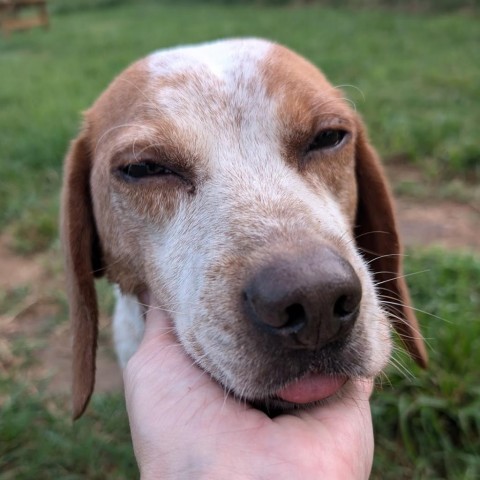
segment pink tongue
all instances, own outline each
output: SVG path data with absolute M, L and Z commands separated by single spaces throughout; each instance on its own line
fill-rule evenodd
M 347 378 L 343 376 L 330 376 L 319 374 L 310 374 L 302 378 L 289 384 L 278 392 L 277 396 L 281 399 L 289 402 L 302 404 L 309 403 L 324 399 L 329 397 L 338 391 L 346 382 Z

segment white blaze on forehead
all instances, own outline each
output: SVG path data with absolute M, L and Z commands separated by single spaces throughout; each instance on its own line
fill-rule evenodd
M 244 74 L 254 75 L 257 71 L 257 63 L 267 55 L 273 44 L 267 41 L 259 39 L 237 39 L 239 40 L 217 41 L 191 46 L 184 46 L 158 51 L 148 57 L 148 67 L 152 76 L 165 76 L 193 72 L 199 69 L 206 69 L 220 80 L 227 80 L 231 73 L 240 69 Z M 252 70 L 248 71 L 250 66 Z
M 314 212 L 319 200 L 319 193 L 313 194 L 295 175 L 292 179 L 291 167 L 286 165 L 282 156 L 282 123 L 277 111 L 278 103 L 285 92 L 274 98 L 268 94 L 262 72 L 276 44 L 258 39 L 240 39 L 214 42 L 159 51 L 147 58 L 152 83 L 158 87 L 154 88 L 156 104 L 160 113 L 168 116 L 171 123 L 187 134 L 189 148 L 195 151 L 197 157 L 207 161 L 206 167 L 211 174 L 211 186 L 222 203 L 218 205 L 219 210 L 230 210 L 237 202 L 238 192 L 242 192 L 248 204 L 276 205 L 286 201 L 289 194 L 294 198 L 300 197 L 306 208 L 309 204 Z M 337 203 L 329 194 L 323 191 L 321 220 L 325 220 L 325 231 L 336 236 L 349 229 Z M 174 80 L 163 85 L 156 83 L 159 78 Z M 275 220 L 264 218 L 265 224 Z M 230 197 L 232 201 L 225 204 L 225 199 Z
M 214 158 L 226 148 L 228 153 L 234 145 L 242 149 L 246 145 L 257 143 L 264 144 L 269 136 L 275 136 L 277 123 L 275 102 L 268 98 L 262 68 L 274 44 L 267 41 L 255 39 L 241 39 L 237 40 L 220 41 L 159 51 L 147 58 L 147 66 L 150 76 L 156 113 L 168 117 L 169 122 L 185 134 L 190 146 L 195 145 L 196 153 L 199 158 Z

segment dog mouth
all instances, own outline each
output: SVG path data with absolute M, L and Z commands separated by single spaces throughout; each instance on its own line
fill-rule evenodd
M 232 384 L 226 385 L 221 380 L 217 380 L 224 389 L 233 393 L 233 396 L 272 417 L 296 410 L 305 410 L 315 406 L 326 404 L 348 393 L 352 379 L 369 378 L 371 374 L 356 356 L 356 351 L 352 351 L 350 343 L 347 338 L 344 342 L 336 342 L 314 351 L 300 350 L 289 351 L 279 350 L 270 355 L 269 362 L 255 362 L 248 366 L 255 367 L 260 363 L 264 368 L 259 372 L 252 368 L 244 368 L 241 376 L 230 375 L 239 382 L 232 388 Z M 251 372 L 245 376 L 245 371 Z M 266 350 L 265 355 L 271 353 Z
M 310 373 L 302 377 L 289 383 L 278 391 L 275 396 L 279 400 L 300 406 L 312 404 L 325 400 L 339 392 L 348 380 L 348 377 L 341 375 L 331 375 Z
M 287 413 L 296 410 L 303 410 L 320 405 L 324 404 L 329 400 L 341 394 L 342 390 L 347 387 L 350 377 L 342 374 L 331 375 L 322 373 L 308 373 L 299 378 L 291 381 L 270 395 L 262 399 L 258 398 L 250 402 L 251 405 L 271 417 Z

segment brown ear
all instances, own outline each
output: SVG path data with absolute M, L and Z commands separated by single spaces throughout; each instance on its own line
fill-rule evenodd
M 425 368 L 428 362 L 428 357 L 416 317 L 412 308 L 408 288 L 403 277 L 402 258 L 402 251 L 397 230 L 392 199 L 378 156 L 368 142 L 363 128 L 360 124 L 358 140 L 356 146 L 356 173 L 358 192 L 358 200 L 355 233 L 357 245 L 364 255 L 374 276 L 380 298 L 384 299 L 383 305 L 389 314 L 393 325 L 413 359 L 421 366 Z
M 93 391 L 95 379 L 95 363 L 98 323 L 97 299 L 94 283 L 94 276 L 99 276 L 101 269 L 101 257 L 93 213 L 90 191 L 91 158 L 86 132 L 73 142 L 65 160 L 61 218 L 61 233 L 65 260 L 70 316 L 73 332 L 73 418 L 76 419 L 83 414 Z

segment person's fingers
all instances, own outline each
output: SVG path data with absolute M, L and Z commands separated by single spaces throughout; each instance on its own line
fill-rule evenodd
M 175 333 L 174 325 L 168 310 L 162 308 L 149 291 L 144 291 L 139 296 L 139 303 L 145 307 L 143 318 L 145 322 L 144 334 L 138 351 L 139 355 L 135 354 L 133 358 L 141 357 L 150 349 L 159 352 L 165 347 L 177 345 L 179 343 Z
M 320 407 L 313 412 L 313 416 L 322 423 L 325 428 L 334 433 L 336 448 L 336 467 L 343 463 L 344 471 L 350 474 L 343 478 L 368 478 L 372 467 L 374 450 L 374 443 L 370 399 L 373 389 L 373 379 L 358 379 L 350 381 L 349 387 L 338 400 L 333 401 L 326 409 Z M 356 454 L 352 456 L 352 446 L 355 446 Z
M 202 396 L 211 395 L 212 388 L 221 392 L 215 396 L 223 397 L 223 390 L 204 371 L 199 368 L 187 354 L 176 336 L 172 320 L 167 312 L 151 303 L 145 315 L 145 333 L 139 348 L 131 358 L 124 370 L 124 377 L 128 404 L 132 398 L 141 397 L 146 390 L 154 391 L 158 400 L 173 405 L 188 401 L 194 393 Z
M 153 339 L 159 340 L 163 343 L 166 341 L 172 341 L 176 342 L 174 332 L 174 327 L 171 319 L 167 311 L 153 305 L 147 308 L 145 315 L 145 330 L 143 340 L 143 342 L 149 342 Z
M 198 448 L 197 442 L 202 438 L 202 445 L 210 445 L 219 456 L 218 439 L 223 446 L 225 459 L 233 451 L 243 450 L 248 453 L 248 465 L 255 471 L 254 453 L 257 452 L 258 468 L 262 468 L 266 456 L 273 462 L 278 460 L 278 452 L 285 454 L 285 441 L 293 461 L 292 465 L 320 466 L 327 472 L 338 471 L 339 466 L 347 474 L 341 477 L 332 475 L 328 478 L 368 478 L 373 456 L 373 441 L 369 400 L 373 386 L 371 381 L 349 381 L 341 398 L 334 399 L 326 405 L 311 409 L 292 415 L 284 415 L 271 419 L 226 396 L 222 388 L 192 362 L 176 338 L 171 320 L 167 312 L 155 306 L 151 299 L 143 303 L 151 305 L 146 314 L 146 331 L 141 345 L 128 364 L 125 373 L 126 398 L 136 455 L 144 465 L 150 463 L 154 464 L 159 452 L 170 451 L 176 437 L 180 445 L 188 445 L 192 451 Z M 314 457 L 305 458 L 305 438 L 310 448 L 318 447 Z M 315 458 L 323 452 L 327 459 Z M 293 443 L 288 443 L 291 438 L 297 438 Z

